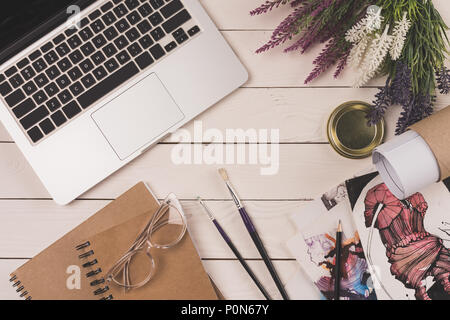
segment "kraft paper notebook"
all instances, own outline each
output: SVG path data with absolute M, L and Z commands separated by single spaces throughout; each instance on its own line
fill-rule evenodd
M 157 264 L 155 278 L 142 288 L 131 290 L 126 293 L 123 289 L 110 285 L 111 289 L 104 292 L 105 285 L 97 281 L 98 285 L 91 286 L 91 282 L 102 279 L 101 275 L 124 253 L 159 206 L 158 202 L 144 183 L 140 183 L 134 187 L 104 208 L 11 274 L 12 283 L 21 297 L 28 299 L 40 300 L 61 299 L 65 300 L 74 299 L 93 300 L 110 297 L 112 295 L 114 299 L 147 299 L 152 300 L 175 299 L 186 299 L 201 300 L 217 299 L 217 295 L 209 278 L 204 270 L 200 259 L 188 233 L 178 245 L 168 250 L 155 249 L 152 254 Z M 96 277 L 87 279 L 86 275 L 91 271 L 82 266 L 88 261 L 79 258 L 80 252 L 75 248 L 87 240 L 91 243 L 93 253 L 93 257 L 99 262 L 94 268 L 103 270 Z M 81 288 L 74 288 L 72 279 L 78 269 L 80 273 Z M 142 270 L 137 270 L 138 275 Z

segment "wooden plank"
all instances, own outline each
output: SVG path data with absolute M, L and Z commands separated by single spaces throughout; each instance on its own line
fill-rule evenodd
M 110 201 L 83 201 L 79 200 L 66 207 L 60 207 L 50 200 L 1 200 L 0 205 L 0 258 L 30 258 L 36 255 L 106 205 Z M 295 234 L 295 228 L 291 222 L 289 216 L 299 210 L 307 202 L 303 201 L 246 201 L 245 205 L 254 222 L 271 257 L 278 259 L 293 258 L 285 246 L 285 242 Z M 192 238 L 196 242 L 201 258 L 234 258 L 233 254 L 221 237 L 199 204 L 195 201 L 181 201 L 186 214 Z M 205 201 L 245 258 L 256 258 L 260 257 L 252 242 L 232 201 Z
M 231 152 L 224 150 L 222 160 L 228 155 L 240 153 L 240 149 L 257 156 L 257 164 L 251 164 L 247 161 L 243 164 L 204 164 L 195 164 L 192 156 L 188 159 L 192 164 L 175 164 L 171 156 L 180 154 L 179 148 L 184 148 L 185 155 L 190 152 L 194 155 L 197 148 L 203 152 L 211 152 L 211 148 L 219 148 L 219 152 L 225 145 L 159 145 L 120 170 L 81 197 L 88 199 L 114 199 L 139 181 L 147 181 L 158 196 L 163 197 L 172 191 L 182 199 L 196 199 L 197 195 L 209 199 L 231 199 L 217 172 L 218 167 L 226 167 L 242 199 L 310 199 L 337 183 L 370 165 L 370 159 L 358 161 L 342 158 L 328 145 L 307 144 L 303 145 L 292 144 L 272 145 L 226 145 Z M 0 198 L 49 198 L 49 195 L 15 144 L 0 144 L 0 194 Z M 264 156 L 266 151 L 269 156 L 273 155 L 273 164 L 263 164 L 258 154 L 258 148 Z M 261 175 L 262 171 L 270 167 L 275 168 L 279 167 L 279 171 L 273 175 Z M 245 161 L 250 157 L 245 156 Z
M 236 260 L 211 260 L 209 261 L 204 261 L 204 267 L 221 291 L 224 296 L 227 300 L 259 299 L 263 299 L 262 295 L 247 274 Z M 18 259 L 0 259 L 0 300 L 20 300 L 18 295 L 12 287 L 9 281 L 9 274 L 28 260 Z M 248 261 L 249 265 L 271 295 L 277 299 L 281 298 L 263 262 L 259 260 L 257 261 Z M 273 261 L 283 283 L 287 283 L 291 277 L 295 275 L 299 268 L 296 261 Z
M 244 1 L 240 0 L 200 0 L 200 1 L 212 19 L 220 30 L 271 30 L 276 28 L 284 17 L 288 16 L 292 10 L 289 6 L 281 6 L 272 12 L 273 13 L 257 16 L 250 16 L 250 11 L 260 6 L 266 0 L 248 0 Z
M 204 131 L 210 129 L 219 130 L 225 137 L 226 129 L 279 129 L 280 141 L 284 143 L 307 142 L 326 142 L 326 122 L 333 109 L 345 101 L 358 100 L 370 103 L 377 92 L 377 88 L 363 88 L 359 89 L 351 88 L 241 88 L 196 118 L 195 121 L 201 121 L 201 127 Z M 387 135 L 390 139 L 394 134 L 395 123 L 399 115 L 400 107 L 396 106 L 388 111 L 385 121 L 389 124 Z M 450 96 L 440 95 L 436 103 L 436 111 L 450 104 Z M 194 122 L 190 121 L 183 129 L 187 129 L 195 142 L 208 142 L 204 140 L 196 139 L 194 133 Z M 13 142 L 3 127 L 0 123 L 0 142 Z M 165 142 L 174 141 L 170 136 Z M 224 138 L 215 142 L 225 142 Z

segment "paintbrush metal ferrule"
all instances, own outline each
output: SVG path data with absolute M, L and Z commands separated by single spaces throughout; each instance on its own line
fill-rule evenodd
M 212 222 L 213 221 L 215 220 L 215 218 L 212 213 L 208 207 L 200 197 L 197 198 L 197 199 L 200 204 L 201 204 L 204 209 L 204 210 Z
M 235 190 L 229 181 L 227 181 L 226 184 L 229 191 L 232 197 L 232 198 L 236 205 L 238 209 L 244 208 Z

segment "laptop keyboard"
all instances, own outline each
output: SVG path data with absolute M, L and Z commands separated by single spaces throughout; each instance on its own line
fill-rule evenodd
M 183 44 L 201 30 L 192 22 L 188 28 L 184 27 L 192 18 L 180 0 L 114 0 L 108 2 L 82 19 L 79 28 L 68 29 L 0 75 L 0 94 L 32 142 L 37 144 L 47 136 L 68 123 L 103 97 L 161 59 L 171 51 Z

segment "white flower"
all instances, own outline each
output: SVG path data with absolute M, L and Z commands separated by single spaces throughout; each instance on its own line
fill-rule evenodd
M 349 30 L 346 33 L 345 39 L 349 42 L 356 44 L 363 40 L 365 37 L 374 31 L 380 29 L 383 18 L 381 15 L 381 8 L 378 10 L 370 10 L 367 14 L 363 19 L 357 23 Z
M 370 41 L 370 37 L 366 36 L 357 44 L 353 45 L 353 46 L 348 57 L 347 61 L 350 67 L 354 68 L 358 68 L 360 64 L 368 46 Z
M 388 34 L 389 29 L 389 25 L 387 25 L 382 35 L 378 34 L 374 38 L 360 67 L 358 76 L 354 84 L 355 87 L 360 87 L 365 84 L 371 79 L 373 78 L 385 59 L 392 45 L 393 37 Z
M 392 46 L 390 50 L 390 55 L 392 59 L 394 61 L 399 59 L 404 47 L 405 43 L 406 37 L 411 26 L 411 22 L 407 19 L 407 12 L 404 12 L 402 20 L 396 22 L 393 33 L 393 42 Z

